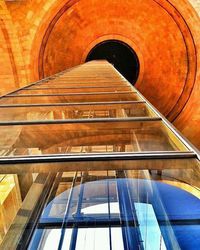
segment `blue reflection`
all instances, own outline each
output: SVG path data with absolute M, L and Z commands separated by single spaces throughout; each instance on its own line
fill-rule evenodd
M 76 241 L 79 236 L 79 229 L 82 228 L 82 233 L 86 234 L 86 228 L 96 230 L 95 228 L 121 228 L 122 237 L 124 249 L 131 246 L 131 249 L 138 249 L 138 245 L 142 249 L 163 250 L 167 249 L 200 250 L 200 200 L 191 194 L 174 186 L 156 181 L 144 179 L 127 179 L 107 179 L 98 181 L 86 182 L 60 194 L 50 201 L 44 210 L 40 218 L 38 228 L 35 232 L 31 245 L 35 247 L 34 238 L 38 240 L 37 234 L 41 235 L 41 224 L 44 231 L 47 224 L 50 229 L 55 222 L 56 228 L 60 229 L 65 241 L 66 236 L 65 231 L 73 230 L 76 229 Z M 112 239 L 114 236 L 110 234 Z

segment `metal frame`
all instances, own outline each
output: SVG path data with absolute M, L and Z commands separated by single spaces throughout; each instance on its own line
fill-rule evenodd
M 85 89 L 92 88 L 90 89 L 101 88 L 105 88 L 107 89 L 112 88 L 116 88 L 116 87 L 116 85 L 102 86 L 99 87 L 95 85 L 96 86 L 84 86 L 80 87 L 76 86 L 70 87 L 60 87 L 44 88 L 46 87 L 38 88 L 28 88 L 22 89 L 27 91 L 32 90 L 49 90 L 64 89 Z M 128 86 L 120 86 L 118 87 L 117 88 L 132 88 Z
M 108 220 L 94 221 L 96 222 L 90 221 L 85 222 L 81 220 L 77 220 L 76 223 L 79 228 L 91 227 L 96 228 L 101 227 L 109 227 L 110 225 L 108 224 L 109 222 Z M 40 229 L 41 229 L 62 228 L 62 221 L 57 218 L 56 217 L 56 222 L 52 220 L 44 221 L 40 221 L 38 224 L 37 228 Z M 176 220 L 170 220 L 170 225 L 199 225 L 200 223 L 200 219 L 191 219 L 185 220 L 187 219 L 181 220 L 182 219 L 178 219 Z M 112 226 L 125 226 L 127 222 L 122 219 L 112 219 L 111 217 L 110 222 L 112 224 Z M 68 220 L 68 222 L 64 227 L 65 229 L 70 228 L 72 228 L 74 224 L 74 221 Z M 166 220 L 158 220 L 159 225 L 163 226 L 167 226 L 169 225 L 167 221 L 166 223 Z M 135 226 L 134 221 L 130 220 L 128 220 L 128 225 L 133 227 Z
M 28 121 L 10 121 L 0 122 L 0 126 L 21 125 L 30 125 L 49 124 L 68 124 L 87 123 L 97 123 L 101 122 L 105 123 L 114 122 L 133 122 L 131 121 L 140 122 L 148 122 L 157 121 L 161 121 L 163 120 L 159 117 L 133 117 L 131 118 L 91 118 L 75 119 L 71 119 L 53 120 L 46 120 Z
M 65 214 L 64 216 L 62 225 L 61 230 L 61 236 L 59 242 L 58 250 L 61 250 L 62 248 L 63 243 L 65 234 L 65 227 L 63 227 L 67 224 L 67 220 L 69 213 L 71 200 L 73 196 L 73 193 L 74 189 L 73 189 L 75 185 L 77 176 L 77 174 L 76 172 L 75 178 L 74 178 L 71 186 L 70 193 L 68 198 L 68 202 L 66 207 Z M 76 240 L 75 238 L 74 240 Z
M 13 164 L 36 163 L 51 163 L 72 162 L 96 161 L 103 161 L 126 160 L 141 160 L 174 159 L 189 159 L 193 158 L 193 159 L 197 158 L 195 153 L 191 151 L 186 152 L 180 151 L 181 152 L 168 151 L 170 152 L 164 151 L 156 151 L 158 152 L 151 151 L 153 152 L 149 151 L 147 152 L 138 152 L 134 153 L 130 152 L 124 153 L 125 152 L 107 153 L 102 153 L 72 154 L 66 154 L 46 155 L 36 156 L 30 155 L 10 157 L 1 157 L 0 160 L 0 164 L 4 165 Z
M 123 104 L 144 104 L 147 102 L 143 101 L 112 101 L 108 102 L 88 102 L 66 103 L 51 103 L 27 104 L 7 104 L 1 105 L 0 103 L 0 108 L 8 108 L 25 107 L 35 107 L 52 106 L 77 106 L 82 105 L 80 106 L 89 105 L 102 105 Z
M 8 98 L 15 97 L 13 98 L 20 97 L 35 97 L 52 96 L 69 96 L 90 95 L 108 95 L 115 94 L 113 95 L 126 94 L 137 94 L 136 90 L 135 92 L 131 91 L 123 91 L 121 92 L 93 92 L 77 93 L 72 93 L 58 94 L 60 93 L 56 94 L 57 93 L 53 94 L 24 94 L 14 95 L 10 94 L 12 95 L 7 95 L 6 98 Z
M 139 226 L 137 219 L 137 217 L 135 207 L 130 195 L 129 192 L 127 183 L 124 184 L 121 179 L 121 174 L 120 172 L 120 176 L 116 184 L 117 184 L 117 190 L 119 202 L 120 216 L 120 220 L 121 220 L 125 221 L 125 225 L 122 228 L 122 232 L 124 247 L 124 249 L 128 249 L 133 250 L 137 249 L 144 250 L 140 233 L 138 228 Z M 133 225 L 129 225 L 129 221 L 130 221 L 134 224 Z M 124 176 L 124 171 L 122 171 L 122 172 Z M 116 171 L 116 175 L 118 174 Z

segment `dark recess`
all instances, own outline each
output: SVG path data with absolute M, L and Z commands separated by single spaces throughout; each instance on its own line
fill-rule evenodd
M 139 60 L 136 53 L 135 52 L 130 46 L 123 42 L 118 40 L 106 40 L 96 45 L 89 53 L 86 59 L 86 63 L 87 62 L 92 60 L 105 59 L 113 65 L 128 81 L 134 85 L 136 82 L 138 78 L 140 65 L 139 64 Z

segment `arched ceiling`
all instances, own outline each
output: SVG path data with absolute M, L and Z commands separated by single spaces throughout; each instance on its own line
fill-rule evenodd
M 23 3 L 8 4 L 12 16 L 21 36 L 22 45 L 30 78 L 34 80 L 50 75 L 83 62 L 92 48 L 98 43 L 108 39 L 115 39 L 122 40 L 134 49 L 138 55 L 141 65 L 139 78 L 136 86 L 151 103 L 155 106 L 171 121 L 190 139 L 200 148 L 200 141 L 197 139 L 200 134 L 200 130 L 197 126 L 200 120 L 199 99 L 199 89 L 200 73 L 197 66 L 199 62 L 200 36 L 199 32 L 200 22 L 197 14 L 190 4 L 189 1 L 199 10 L 199 1 L 193 0 L 145 0 L 141 1 L 135 0 L 108 0 L 104 1 L 96 0 L 50 0 L 46 1 L 42 0 L 36 2 L 28 0 Z
M 111 36 L 121 36 L 122 40 L 130 39 L 130 43 L 136 44 L 137 48 L 133 48 L 141 55 L 140 61 L 144 66 L 140 73 L 140 80 L 135 86 L 155 105 L 161 110 L 164 115 L 168 115 L 175 106 L 179 99 L 186 85 L 194 84 L 188 81 L 188 75 L 192 66 L 194 70 L 195 57 L 193 44 L 185 27 L 181 27 L 182 23 L 174 17 L 171 16 L 171 12 L 176 10 L 170 6 L 161 5 L 161 1 L 155 0 L 147 0 L 141 1 L 133 0 L 115 1 L 114 6 L 112 1 L 105 1 L 95 0 L 91 2 L 87 0 L 80 0 L 70 7 L 67 6 L 65 12 L 58 13 L 54 20 L 54 25 L 48 27 L 47 31 L 43 40 L 39 58 L 39 69 L 40 77 L 42 78 L 83 62 L 85 58 L 84 54 L 90 44 L 93 43 L 101 37 Z M 183 32 L 187 33 L 189 42 L 184 40 Z M 191 65 L 188 64 L 191 56 Z M 190 55 L 188 50 L 192 50 Z

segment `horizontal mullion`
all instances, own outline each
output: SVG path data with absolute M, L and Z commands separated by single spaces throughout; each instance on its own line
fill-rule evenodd
M 56 89 L 54 90 L 59 89 L 64 89 L 62 90 L 67 89 L 87 89 L 89 88 L 94 89 L 98 88 L 101 89 L 101 88 L 105 89 L 103 88 L 107 89 L 122 88 L 130 88 L 130 86 L 121 86 L 123 87 L 119 86 L 119 87 L 115 85 L 114 86 L 110 85 L 110 86 L 85 86 L 80 87 L 76 86 L 70 87 L 55 87 L 49 88 L 45 87 L 37 88 L 28 88 L 22 89 L 26 91 L 29 90 L 49 90 L 54 89 L 52 90 Z
M 127 225 L 133 227 L 137 226 L 134 220 L 127 220 L 119 218 L 107 218 L 109 217 L 109 214 L 105 214 L 105 218 L 101 219 L 102 218 L 98 218 L 99 214 L 98 215 L 97 213 L 95 218 L 95 214 L 91 214 L 91 215 L 83 217 L 83 219 L 75 219 L 77 218 L 73 219 L 75 220 L 67 219 L 67 222 L 63 223 L 62 219 L 58 219 L 57 221 L 51 222 L 39 222 L 37 226 L 37 229 L 46 229 L 61 228 L 63 225 L 63 228 L 71 228 L 75 227 L 80 228 L 93 228 L 100 227 L 98 228 L 104 227 L 102 228 L 109 227 L 118 227 L 120 228 Z M 110 215 L 111 216 L 113 216 L 112 212 Z
M 102 228 L 109 227 L 115 227 L 120 228 L 127 225 L 132 227 L 140 225 L 136 225 L 134 220 L 128 220 L 118 219 L 113 218 L 98 219 L 98 215 L 97 213 L 95 218 L 95 214 L 91 214 L 91 217 L 88 216 L 89 218 L 86 217 L 81 220 L 82 219 L 73 219 L 75 220 L 68 219 L 67 222 L 63 223 L 63 219 L 57 218 L 53 221 L 54 220 L 46 221 L 40 221 L 37 226 L 37 229 L 56 229 L 54 228 L 60 229 L 62 226 L 67 229 L 73 228 L 74 226 L 78 228 L 93 228 L 100 227 L 98 228 L 104 227 Z M 161 226 L 166 225 L 164 226 L 173 225 L 177 225 L 181 226 L 190 225 L 199 225 L 200 223 L 200 219 L 192 219 L 185 218 L 187 219 L 182 218 L 184 219 L 173 219 L 167 220 L 163 219 L 158 219 L 158 224 Z M 109 215 L 112 217 L 112 213 Z M 107 214 L 108 218 L 109 214 Z
M 115 82 L 126 83 L 127 81 L 120 78 L 111 76 L 111 77 L 106 76 L 102 77 L 97 77 L 93 76 L 89 77 L 85 75 L 78 77 L 71 77 L 73 76 L 66 77 L 66 75 L 65 75 L 61 77 L 56 77 L 53 79 L 51 80 L 53 81 L 61 83 L 70 82 L 80 82 L 85 81 L 92 82 L 96 81 L 97 82 L 101 82 L 105 81 L 110 82 Z
M 56 124 L 75 123 L 90 123 L 113 122 L 135 122 L 133 121 L 140 122 L 157 121 L 161 121 L 163 120 L 159 117 L 131 117 L 133 118 L 127 117 L 129 118 L 90 118 L 84 119 L 86 118 L 80 119 L 72 119 L 54 120 L 47 120 L 25 121 L 27 120 L 23 121 L 0 121 L 0 126 L 19 125 L 29 125 L 48 124 Z
M 0 104 L 0 108 L 12 108 L 19 107 L 31 107 L 54 106 L 66 106 L 83 105 L 98 105 L 121 104 L 126 104 L 143 103 L 147 103 L 144 101 L 108 101 L 106 102 L 84 102 L 66 103 L 46 103 L 28 104 Z
M 98 153 L 76 154 L 72 154 L 48 155 L 32 156 L 28 155 L 26 156 L 4 157 L 0 157 L 0 165 L 13 164 L 36 163 L 55 163 L 74 162 L 103 161 L 130 160 L 156 160 L 163 159 L 161 160 L 168 159 L 192 159 L 192 158 L 196 159 L 197 155 L 193 152 L 189 151 L 190 152 L 186 152 L 180 151 L 181 152 L 167 151 L 169 152 L 163 151 L 156 151 L 158 152 L 152 151 L 147 151 L 149 152 L 126 153 L 121 152 L 113 153 Z
M 131 94 L 135 94 L 138 92 L 134 91 L 136 92 L 130 91 L 123 91 L 119 92 L 93 92 L 77 93 L 72 93 L 56 94 L 57 93 L 53 94 L 21 94 L 17 95 L 15 94 L 7 95 L 6 98 L 8 97 L 12 98 L 10 97 L 32 97 L 36 96 L 40 97 L 45 96 L 75 96 L 79 95 L 77 96 L 84 95 L 82 96 L 87 95 L 116 95 Z
M 62 81 L 57 81 L 57 79 L 52 80 L 43 82 L 39 82 L 37 85 L 37 86 L 48 85 L 46 86 L 56 85 L 54 86 L 61 85 L 65 85 L 63 86 L 72 85 L 76 86 L 79 85 L 84 86 L 86 84 L 94 85 L 101 84 L 109 84 L 113 86 L 128 86 L 129 84 L 128 82 L 124 81 L 117 81 L 113 79 L 112 81 L 108 81 L 107 79 L 95 79 L 95 81 L 93 77 L 93 81 L 87 81 L 89 80 L 83 77 L 80 81 L 74 81 L 70 80 Z M 106 85 L 108 86 L 110 85 Z
M 99 73 L 95 74 L 91 74 L 93 73 L 90 71 L 77 70 L 72 73 L 72 71 L 67 73 L 66 75 L 64 74 L 58 78 L 61 79 L 59 80 L 70 78 L 71 80 L 71 78 L 75 79 L 85 77 L 89 79 L 93 79 L 95 76 L 96 78 L 100 77 L 102 78 L 100 74 Z M 110 71 L 105 72 L 105 69 L 104 71 L 104 77 L 114 79 L 119 79 L 123 81 L 125 80 L 121 78 L 109 70 Z M 90 73 L 90 75 L 87 74 Z M 80 75 L 81 74 L 83 75 Z
M 118 88 L 129 87 L 129 85 L 128 84 L 124 85 L 126 84 L 120 84 L 110 85 L 110 83 L 103 83 L 105 82 L 100 83 L 96 82 L 97 83 L 89 83 L 85 82 L 87 83 L 78 83 L 74 84 L 70 83 L 62 84 L 53 84 L 49 85 L 51 84 L 38 85 L 33 88 L 39 88 L 37 89 L 44 88 L 72 88 L 76 87 L 81 88 L 94 88 L 95 85 L 95 88 L 102 88 L 106 86 L 107 84 L 109 87 Z

